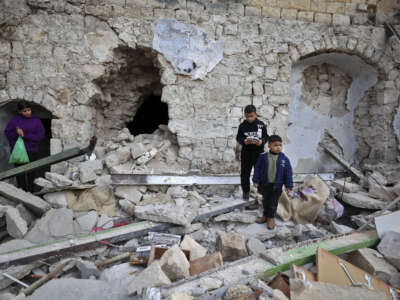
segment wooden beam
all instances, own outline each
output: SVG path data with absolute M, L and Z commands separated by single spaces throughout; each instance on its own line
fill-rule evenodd
M 81 149 L 76 147 L 59 153 L 51 156 L 46 157 L 30 163 L 8 170 L 0 173 L 0 180 L 3 180 L 9 178 L 38 169 L 70 159 L 79 156 L 89 153 L 91 153 L 94 149 L 97 139 L 97 138 L 93 136 L 88 147 Z
M 318 247 L 320 247 L 336 255 L 338 255 L 354 251 L 363 248 L 375 246 L 379 242 L 379 238 L 375 230 L 368 230 L 370 231 L 357 232 L 334 238 L 324 240 L 288 250 L 283 253 L 283 263 L 277 266 L 272 266 L 266 270 L 263 276 L 265 277 L 270 277 L 276 274 L 290 269 L 292 264 L 299 266 L 303 265 L 314 260 L 316 256 Z

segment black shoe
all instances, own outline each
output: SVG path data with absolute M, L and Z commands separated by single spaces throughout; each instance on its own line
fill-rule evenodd
M 248 201 L 249 199 L 249 193 L 243 193 L 243 200 Z

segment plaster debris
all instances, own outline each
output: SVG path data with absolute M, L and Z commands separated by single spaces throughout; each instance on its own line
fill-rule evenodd
M 222 40 L 216 41 L 209 41 L 206 34 L 195 26 L 181 23 L 173 19 L 157 19 L 153 43 L 153 49 L 163 54 L 172 65 L 177 74 L 189 75 L 194 79 L 203 79 L 221 60 L 223 56 L 223 49 L 224 43 Z

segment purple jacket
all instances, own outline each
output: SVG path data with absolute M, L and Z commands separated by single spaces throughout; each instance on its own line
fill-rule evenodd
M 26 118 L 20 115 L 18 115 L 11 119 L 7 125 L 5 130 L 5 134 L 9 142 L 11 149 L 13 148 L 18 138 L 16 130 L 17 126 L 22 129 L 24 133 L 23 139 L 27 152 L 32 153 L 38 152 L 39 144 L 44 138 L 45 134 L 45 130 L 41 121 L 37 116 L 33 115 L 29 118 Z

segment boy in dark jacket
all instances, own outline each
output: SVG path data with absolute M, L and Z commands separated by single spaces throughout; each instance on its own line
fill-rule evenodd
M 264 210 L 263 217 L 257 220 L 257 223 L 267 223 L 268 229 L 275 229 L 275 224 L 274 219 L 277 209 L 279 199 L 282 193 L 282 186 L 285 185 L 286 191 L 290 192 L 293 187 L 292 168 L 289 160 L 282 152 L 282 140 L 280 136 L 276 135 L 273 135 L 268 138 L 268 144 L 269 152 L 264 153 L 259 157 L 255 167 L 255 170 L 253 178 L 253 183 L 256 188 L 260 187 L 263 197 L 263 202 Z
M 264 150 L 264 146 L 268 137 L 266 126 L 263 122 L 257 119 L 256 107 L 253 105 L 246 106 L 244 111 L 246 120 L 239 125 L 237 136 L 237 142 L 242 145 L 241 158 L 241 185 L 243 193 L 243 200 L 249 200 L 250 184 L 250 177 L 251 171 L 260 155 Z

